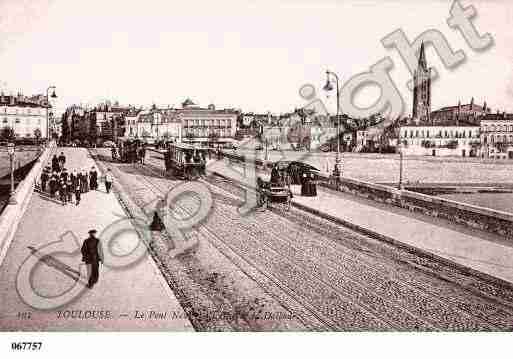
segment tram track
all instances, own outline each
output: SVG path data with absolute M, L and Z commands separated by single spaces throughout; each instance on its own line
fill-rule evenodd
M 409 261 L 403 264 L 418 269 L 421 279 L 409 277 L 403 271 L 398 271 L 388 264 L 381 261 L 376 261 L 375 255 L 370 262 L 368 254 L 360 254 L 363 248 L 358 248 L 358 252 L 345 250 L 346 247 L 353 249 L 355 244 L 340 246 L 341 242 L 348 242 L 343 235 L 335 236 L 327 231 L 324 226 L 316 226 L 314 230 L 325 235 L 332 243 L 318 242 L 315 245 L 331 251 L 331 255 L 335 254 L 335 257 L 325 259 L 339 270 L 346 272 L 353 272 L 353 277 L 357 278 L 359 274 L 366 273 L 366 280 L 374 281 L 377 287 L 387 282 L 392 283 L 394 291 L 402 293 L 401 298 L 413 299 L 419 307 L 425 306 L 428 299 L 431 307 L 436 307 L 433 303 L 438 303 L 438 307 L 442 306 L 441 311 L 446 313 L 445 317 L 450 316 L 454 317 L 453 312 L 458 312 L 468 318 L 478 317 L 485 325 L 478 326 L 488 329 L 495 330 L 502 328 L 513 329 L 513 308 L 510 303 L 506 303 L 498 298 L 494 298 L 486 294 L 478 293 L 472 288 L 463 288 L 463 291 L 454 289 L 455 284 L 446 277 L 424 267 L 417 266 Z M 287 239 L 289 245 L 294 245 L 295 238 L 290 237 L 288 232 L 273 233 L 281 239 Z M 440 287 L 429 275 L 445 280 L 452 284 L 453 288 Z M 280 212 L 283 225 L 287 225 L 285 218 L 290 219 L 290 213 Z M 230 183 L 224 180 L 220 181 L 211 177 L 209 182 L 219 187 L 219 183 Z M 301 247 L 308 245 L 310 238 L 301 237 Z M 479 298 L 469 303 L 468 297 L 477 294 Z M 310 227 L 312 216 L 308 216 L 308 222 L 298 220 L 298 222 L 305 223 Z M 477 329 L 464 326 L 443 329 Z M 427 308 L 424 314 L 432 312 L 436 314 L 437 310 Z M 263 228 L 271 228 L 270 224 L 266 225 L 264 217 Z M 449 303 L 451 311 L 442 310 Z M 445 302 L 439 299 L 442 289 Z M 489 300 L 492 300 L 494 305 L 490 305 Z M 437 291 L 430 289 L 437 287 Z M 326 224 L 327 220 L 321 220 Z M 232 183 L 232 187 L 237 186 Z M 383 276 L 384 272 L 388 276 Z M 455 324 L 459 320 L 454 320 Z M 357 268 L 356 272 L 353 268 Z
M 280 303 L 286 309 L 294 313 L 306 327 L 313 330 L 340 329 L 328 318 L 318 315 L 312 307 L 305 306 L 303 302 L 297 299 L 290 289 L 280 283 L 263 271 L 258 268 L 245 257 L 239 254 L 216 233 L 203 224 L 198 230 L 216 249 L 239 268 L 244 273 L 251 278 L 267 293 Z M 160 186 L 156 184 L 145 176 L 140 177 L 150 185 L 154 193 L 159 195 L 166 194 L 166 191 L 162 190 Z M 174 210 L 178 210 L 178 216 L 189 215 L 193 212 L 179 205 L 175 205 Z M 288 299 L 284 299 L 284 297 L 270 288 L 275 286 L 285 293 Z M 303 306 L 310 315 L 308 316 L 304 315 L 298 305 Z M 312 316 L 319 322 L 312 323 Z M 262 283 L 271 282 L 271 286 Z M 290 303 L 291 299 L 297 304 Z M 228 251 L 232 252 L 229 255 Z M 252 270 L 247 268 L 249 266 Z
M 330 329 L 334 330 L 339 329 L 325 318 L 316 317 L 315 311 L 310 311 L 300 302 L 295 302 L 289 298 L 284 297 L 283 293 L 287 292 L 285 287 L 282 294 L 276 290 L 279 286 L 277 283 L 260 271 L 255 272 L 254 268 L 243 263 L 247 260 L 240 256 L 222 241 L 221 242 L 216 234 L 207 230 L 205 239 L 224 256 L 250 278 L 256 277 L 255 283 L 278 302 L 286 309 L 293 313 L 295 317 L 303 324 L 306 329 L 318 331 Z M 151 188 L 150 191 L 155 195 L 155 198 L 161 198 L 161 195 L 167 193 L 150 180 L 143 174 L 134 174 Z M 148 202 L 148 198 L 134 198 L 136 204 L 143 206 Z M 116 174 L 117 170 L 115 166 L 104 164 Z M 269 281 L 271 285 L 265 285 L 265 278 Z M 184 209 L 180 206 L 175 206 L 179 211 Z M 174 181 L 173 184 L 176 185 L 182 181 Z M 310 315 L 303 315 L 306 311 Z M 179 212 L 178 215 L 185 214 Z M 156 174 L 153 171 L 152 175 Z
M 236 265 L 259 284 L 265 278 L 271 284 L 260 287 L 285 307 L 296 313 L 299 305 L 303 305 L 308 313 L 302 320 L 308 329 L 362 330 L 498 330 L 506 325 L 506 317 L 512 318 L 510 308 L 505 305 L 496 310 L 497 319 L 486 320 L 486 314 L 493 314 L 493 306 L 481 299 L 469 304 L 464 300 L 463 293 L 441 287 L 444 302 L 436 294 L 436 285 L 441 286 L 429 277 L 430 291 L 426 291 L 423 282 L 428 276 L 424 275 L 418 280 L 413 280 L 404 272 L 381 260 L 371 260 L 375 256 L 373 251 L 361 247 L 354 251 L 355 244 L 340 234 L 346 231 L 329 229 L 322 223 L 307 223 L 311 230 L 324 235 L 328 240 L 312 237 L 308 242 L 305 236 L 299 238 L 286 231 L 276 231 L 274 227 L 287 228 L 288 220 L 300 221 L 301 215 L 294 219 L 297 211 L 292 214 L 278 214 L 259 218 L 265 230 L 257 231 L 252 224 L 233 222 L 233 213 L 229 213 L 226 205 L 217 203 L 215 213 L 226 227 L 229 222 L 238 228 L 236 234 L 224 232 L 222 226 L 214 229 L 205 227 L 205 238 L 233 263 L 234 254 L 238 256 Z M 273 264 L 285 259 L 289 261 L 282 267 L 298 273 L 302 271 L 303 275 L 297 282 L 310 289 L 310 294 L 302 288 L 291 289 L 293 283 L 285 283 L 284 277 L 275 278 L 280 266 L 270 276 L 262 268 L 273 268 Z M 140 175 L 156 195 L 165 194 L 162 185 L 169 185 L 170 180 L 159 178 L 157 184 L 147 176 Z M 345 321 L 333 312 L 333 308 L 341 308 L 339 314 L 344 315 L 351 311 L 367 318 L 367 322 L 357 323 L 354 315 L 353 321 Z M 207 185 L 226 191 L 214 178 L 201 181 Z M 250 251 L 259 246 L 265 246 L 267 263 L 263 263 L 262 254 Z M 320 258 L 313 254 L 320 250 L 326 253 L 321 264 L 315 262 Z M 238 238 L 251 239 L 252 243 L 233 242 Z M 280 297 L 273 285 L 285 293 L 289 298 Z M 155 176 L 155 170 L 145 165 L 144 170 Z M 223 240 L 223 233 L 230 236 L 232 243 Z M 316 325 L 309 323 L 313 315 L 318 321 Z M 240 267 L 247 267 L 243 262 L 254 269 L 249 271 Z M 186 214 L 191 208 L 179 208 Z M 340 296 L 334 299 L 329 290 Z M 233 199 L 237 200 L 237 195 L 229 191 Z M 318 298 L 327 299 L 325 305 Z M 270 241 L 271 236 L 280 241 Z M 217 191 L 216 195 L 227 195 Z M 235 190 L 238 185 L 231 183 Z M 450 297 L 456 295 L 457 301 Z M 357 303 L 356 307 L 347 306 Z M 229 249 L 232 253 L 227 255 Z
M 383 295 L 389 296 L 399 293 L 398 300 L 408 299 L 411 308 L 416 308 L 420 311 L 419 315 L 431 317 L 427 322 L 444 330 L 496 330 L 503 328 L 512 329 L 512 307 L 498 301 L 491 306 L 487 301 L 479 299 L 470 302 L 464 296 L 476 292 L 466 290 L 462 293 L 454 293 L 454 287 L 455 283 L 451 283 L 453 288 L 445 291 L 444 301 L 439 299 L 440 293 L 430 287 L 426 290 L 426 280 L 432 283 L 434 288 L 440 285 L 424 274 L 420 280 L 416 280 L 384 263 L 377 261 L 373 258 L 372 262 L 357 252 L 358 260 L 354 260 L 355 251 L 346 251 L 343 257 L 331 258 L 327 259 L 336 273 L 340 271 L 350 273 L 352 278 L 357 278 L 365 273 L 366 282 L 372 283 L 376 289 L 380 290 Z M 232 185 L 229 192 L 233 194 L 233 189 L 240 187 L 236 184 L 217 177 L 208 177 L 208 183 L 226 190 L 220 183 Z M 340 240 L 347 242 L 342 235 L 336 238 L 331 234 L 327 236 L 331 241 L 331 247 L 340 255 Z M 288 240 L 288 246 L 294 245 L 287 231 L 271 233 L 281 240 Z M 285 213 L 281 212 L 281 216 L 273 217 L 271 222 L 275 222 L 279 217 L 284 222 Z M 273 226 L 264 222 L 262 227 L 268 232 Z M 388 291 L 384 292 L 383 283 L 389 284 Z M 261 233 L 260 238 L 267 238 L 265 233 Z M 302 249 L 296 248 L 296 252 L 303 253 Z M 323 247 L 327 244 L 323 242 L 317 244 Z M 263 217 L 263 221 L 270 220 L 270 217 Z M 405 263 L 406 266 L 412 267 L 412 263 Z M 451 323 L 448 326 L 440 323 Z M 314 229 L 318 232 L 322 227 Z M 369 287 L 360 282 L 363 287 Z M 310 260 L 317 258 L 310 256 Z M 381 274 L 388 273 L 388 277 Z M 322 230 L 318 233 L 327 233 Z M 287 223 L 281 223 L 286 227 Z M 419 271 L 425 269 L 419 267 Z M 357 272 L 352 269 L 358 268 Z M 305 245 L 303 240 L 301 246 Z M 302 240 L 308 239 L 303 237 Z M 397 266 L 397 262 L 393 263 Z
M 377 239 L 378 244 L 369 249 L 358 246 L 356 254 L 360 257 L 358 261 L 353 261 L 352 265 L 359 267 L 363 264 L 373 269 L 375 274 L 388 273 L 389 277 L 396 277 L 400 279 L 399 283 L 405 286 L 410 290 L 420 291 L 433 300 L 442 304 L 438 298 L 442 289 L 444 293 L 444 300 L 452 304 L 456 310 L 471 316 L 477 315 L 492 328 L 496 327 L 513 329 L 513 291 L 509 288 L 494 283 L 490 283 L 461 271 L 454 267 L 425 256 L 403 250 L 399 251 L 393 246 L 400 256 L 385 249 L 392 246 Z M 340 226 L 335 226 L 327 219 L 310 215 L 299 211 L 280 212 L 281 217 L 298 222 L 324 235 L 331 240 L 332 248 L 337 251 L 341 249 L 340 244 L 345 248 L 354 249 L 356 241 L 346 239 L 349 230 L 342 231 Z M 234 189 L 242 189 L 239 185 L 222 177 L 208 176 L 208 182 L 232 193 Z M 421 279 L 408 277 L 403 271 L 398 271 L 392 268 L 401 262 L 408 268 L 413 267 L 418 270 Z M 393 263 L 376 261 L 376 256 L 370 262 L 368 253 L 378 253 L 383 256 L 394 256 Z M 351 251 L 342 262 L 339 257 L 334 263 L 344 263 L 352 258 L 355 254 Z M 312 219 L 323 222 L 323 225 L 311 226 Z M 326 229 L 326 224 L 331 227 L 331 231 L 342 235 L 335 236 Z M 476 300 L 470 303 L 466 300 L 470 296 L 477 296 Z M 289 234 L 285 232 L 279 234 L 281 239 Z M 450 286 L 440 286 L 440 281 L 445 282 Z M 327 243 L 323 241 L 320 245 L 324 248 Z M 157 160 L 163 160 L 158 156 L 152 156 Z M 366 256 L 362 256 L 359 252 L 366 252 Z M 430 283 L 430 287 L 425 285 L 426 281 Z M 295 214 L 297 218 L 291 219 Z M 161 164 L 156 163 L 156 168 Z M 403 258 L 405 253 L 408 258 Z M 367 243 L 369 238 L 365 236 Z M 436 290 L 430 290 L 436 286 Z M 238 197 L 243 197 L 243 193 Z
M 305 273 L 309 273 L 309 276 L 314 278 L 325 286 L 344 298 L 347 303 L 356 304 L 358 309 L 377 320 L 380 324 L 374 323 L 374 330 L 384 329 L 405 330 L 437 330 L 436 326 L 428 323 L 396 304 L 392 304 L 375 295 L 370 298 L 369 292 L 370 288 L 362 286 L 348 277 L 344 277 L 345 282 L 340 284 L 340 277 L 337 282 L 338 286 L 331 284 L 326 281 L 319 275 L 314 275 L 315 271 L 311 267 L 294 265 L 294 261 L 289 260 L 288 264 L 291 268 L 295 267 L 303 269 Z M 349 310 L 342 305 L 337 306 L 332 301 L 329 307 L 325 308 L 330 315 L 337 315 L 342 316 L 350 312 L 354 312 L 354 308 Z M 286 256 L 268 243 L 264 245 L 275 254 L 275 261 L 283 260 Z M 376 315 L 380 312 L 394 312 L 392 317 L 396 321 L 392 321 L 384 316 Z M 258 237 L 254 235 L 251 236 L 256 247 L 262 238 L 266 238 L 268 234 Z M 225 214 L 223 217 L 223 223 L 228 224 L 231 216 Z M 338 329 L 346 330 L 355 326 L 354 321 L 346 326 Z M 249 228 L 243 228 L 247 230 L 239 234 L 248 240 L 248 232 Z M 349 286 L 354 286 L 354 285 L 363 287 L 355 293 L 354 288 L 352 292 Z M 333 294 L 328 293 L 324 293 L 318 297 L 327 298 L 333 297 Z M 369 322 L 364 327 L 358 329 L 369 329 Z M 379 306 L 373 310 L 369 306 L 369 305 Z M 248 250 L 246 250 L 243 257 L 248 257 Z M 395 322 L 401 322 L 403 326 L 398 326 Z M 216 213 L 219 212 L 219 206 L 216 206 Z M 308 277 L 304 277 L 304 284 L 308 279 Z M 258 267 L 253 261 L 252 266 Z M 302 295 L 303 300 L 309 300 Z M 341 284 L 346 285 L 343 290 Z M 221 236 L 216 236 L 219 241 Z M 245 251 L 239 247 L 239 251 Z M 330 272 L 333 278 L 334 272 Z M 315 293 L 319 294 L 319 289 Z M 269 254 L 265 257 L 271 257 Z M 152 183 L 153 186 L 158 186 Z

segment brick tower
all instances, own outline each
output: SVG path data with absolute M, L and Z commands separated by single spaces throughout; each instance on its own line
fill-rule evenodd
M 413 80 L 414 84 L 413 95 L 413 108 L 412 112 L 414 121 L 418 123 L 430 123 L 431 103 L 431 68 L 428 69 L 425 54 L 424 44 L 422 41 L 421 45 L 417 69 L 415 71 Z

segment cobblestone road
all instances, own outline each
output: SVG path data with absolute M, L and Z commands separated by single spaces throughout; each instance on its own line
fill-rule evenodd
M 243 191 L 231 183 L 214 178 L 204 181 L 214 197 L 214 208 L 205 222 L 200 225 L 197 231 L 201 246 L 209 242 L 253 282 L 287 312 L 293 314 L 306 329 L 343 330 L 511 330 L 513 326 L 513 293 L 511 289 L 488 283 L 435 261 L 362 235 L 296 209 L 287 212 L 275 211 L 256 212 L 242 217 L 237 210 L 243 203 Z M 161 178 L 155 168 L 138 165 L 108 164 L 118 170 L 114 172 L 127 186 L 131 195 L 147 201 L 164 195 L 181 181 Z M 183 199 L 172 210 L 181 215 L 194 212 L 196 204 L 194 199 Z M 155 159 L 151 165 L 163 165 Z

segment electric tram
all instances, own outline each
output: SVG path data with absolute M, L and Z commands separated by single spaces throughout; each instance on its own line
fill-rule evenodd
M 116 159 L 124 163 L 135 163 L 141 161 L 141 157 L 143 146 L 143 141 L 136 139 L 119 139 L 116 143 L 116 147 L 112 149 L 113 159 Z
M 194 180 L 205 174 L 206 168 L 206 159 L 208 155 L 208 148 L 195 146 L 186 144 L 169 143 L 165 155 L 165 163 L 166 173 L 170 175 L 183 178 L 187 180 Z

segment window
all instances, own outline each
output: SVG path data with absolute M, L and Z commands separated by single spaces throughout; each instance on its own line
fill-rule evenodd
M 15 123 L 20 123 L 20 121 L 17 117 L 15 120 Z
M 8 119 L 4 117 L 2 122 L 4 123 L 8 123 Z

